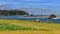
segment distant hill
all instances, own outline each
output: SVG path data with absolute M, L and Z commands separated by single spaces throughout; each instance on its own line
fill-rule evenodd
M 0 15 L 7 15 L 5 16 L 10 15 L 29 15 L 26 11 L 20 10 L 0 10 Z
M 50 16 L 48 15 L 31 15 L 34 16 Z

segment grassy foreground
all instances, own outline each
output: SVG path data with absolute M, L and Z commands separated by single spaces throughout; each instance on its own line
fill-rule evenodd
M 10 20 L 4 19 L 0 19 L 0 34 L 60 34 L 60 24 L 50 23 L 46 22 L 44 23 L 31 21 L 27 21 L 17 20 Z

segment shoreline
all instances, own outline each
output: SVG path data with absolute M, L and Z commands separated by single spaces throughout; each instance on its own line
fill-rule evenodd
M 48 18 L 50 16 L 0 16 L 0 18 Z M 58 18 L 60 18 L 60 16 L 55 17 Z

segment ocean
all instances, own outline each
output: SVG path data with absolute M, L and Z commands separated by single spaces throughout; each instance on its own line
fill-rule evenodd
M 37 18 L 31 17 L 26 17 L 14 16 L 0 16 L 0 19 L 7 19 L 12 20 L 10 19 L 15 20 L 29 20 L 33 21 L 34 19 L 34 21 L 38 20 L 42 22 L 49 22 L 60 23 L 60 19 L 53 19 L 43 18 L 39 18 L 35 17 Z

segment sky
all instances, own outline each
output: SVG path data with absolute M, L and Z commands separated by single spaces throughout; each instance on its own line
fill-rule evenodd
M 31 14 L 40 15 L 49 15 L 53 13 L 57 15 L 60 15 L 60 0 L 0 0 L 0 9 L 15 9 L 24 10 Z

